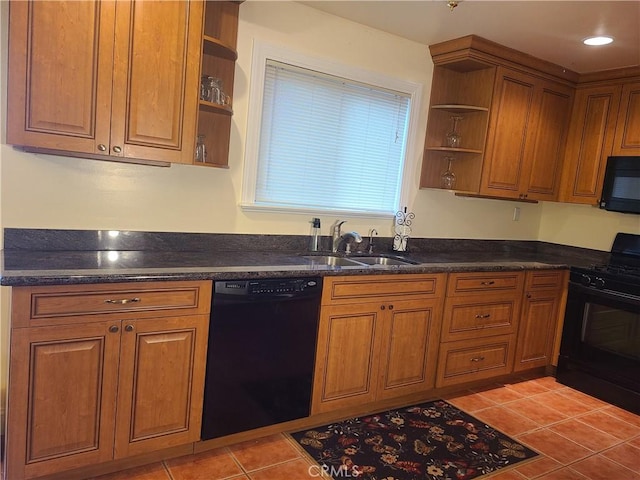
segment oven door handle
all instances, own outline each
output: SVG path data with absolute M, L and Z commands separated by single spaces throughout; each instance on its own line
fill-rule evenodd
M 569 293 L 573 292 L 586 294 L 597 297 L 608 299 L 612 299 L 635 305 L 640 305 L 640 297 L 610 290 L 601 290 L 579 284 L 570 281 L 569 286 Z

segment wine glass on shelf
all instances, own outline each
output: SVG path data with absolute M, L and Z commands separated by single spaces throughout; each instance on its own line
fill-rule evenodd
M 456 179 L 456 175 L 452 170 L 452 162 L 455 158 L 451 156 L 446 156 L 445 159 L 447 162 L 447 169 L 441 176 L 441 184 L 443 189 L 451 190 L 455 188 Z
M 454 115 L 449 118 L 452 120 L 452 130 L 446 134 L 446 143 L 447 147 L 454 148 L 461 148 L 462 137 L 457 131 L 458 122 L 463 119 L 463 117 Z

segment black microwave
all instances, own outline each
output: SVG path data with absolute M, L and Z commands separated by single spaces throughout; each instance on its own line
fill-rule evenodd
M 602 197 L 600 204 L 600 208 L 616 212 L 640 214 L 640 156 L 609 156 L 607 162 L 604 179 Z

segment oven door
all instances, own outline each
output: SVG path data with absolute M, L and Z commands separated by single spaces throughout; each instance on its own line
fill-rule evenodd
M 587 287 L 571 282 L 569 287 L 558 369 L 558 380 L 582 390 L 588 390 L 599 382 L 603 385 L 602 389 L 609 390 L 614 385 L 622 391 L 621 395 L 625 396 L 627 391 L 640 393 L 640 297 Z M 595 391 L 586 392 L 602 397 Z M 612 403 L 621 403 L 607 398 Z

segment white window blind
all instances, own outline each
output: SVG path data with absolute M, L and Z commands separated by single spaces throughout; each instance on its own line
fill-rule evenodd
M 398 210 L 409 117 L 410 95 L 353 81 L 267 59 L 265 75 L 255 194 L 255 204 L 265 206 L 333 210 L 389 214 Z

